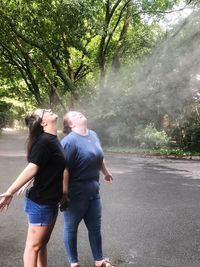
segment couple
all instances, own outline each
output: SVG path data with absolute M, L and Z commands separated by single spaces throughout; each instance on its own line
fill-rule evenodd
M 24 191 L 33 179 L 33 185 L 30 189 L 26 190 L 25 205 L 25 209 L 28 219 L 28 230 L 26 244 L 24 252 L 24 267 L 47 267 L 47 245 L 54 227 L 58 213 L 58 206 L 60 206 L 60 210 L 64 212 L 64 242 L 71 267 L 79 267 L 77 251 L 77 232 L 79 223 L 83 219 L 88 230 L 90 244 L 93 256 L 95 262 L 95 266 L 108 267 L 114 267 L 111 263 L 103 258 L 102 252 L 101 231 L 101 201 L 99 193 L 99 174 L 101 170 L 104 175 L 104 180 L 111 184 L 113 179 L 106 167 L 103 158 L 103 154 L 97 134 L 87 128 L 87 120 L 84 115 L 76 111 L 71 111 L 66 114 L 64 118 L 64 132 L 67 134 L 60 143 L 57 137 L 57 115 L 49 109 L 37 109 L 31 115 L 26 117 L 25 122 L 29 129 L 29 133 L 27 145 L 27 157 L 28 163 L 24 170 L 22 171 L 6 192 L 0 195 L 0 211 L 6 210 L 16 192 L 20 193 Z

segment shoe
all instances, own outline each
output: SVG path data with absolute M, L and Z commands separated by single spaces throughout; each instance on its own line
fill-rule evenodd
M 115 267 L 108 259 L 104 259 L 104 262 L 99 266 L 95 265 L 95 267 Z

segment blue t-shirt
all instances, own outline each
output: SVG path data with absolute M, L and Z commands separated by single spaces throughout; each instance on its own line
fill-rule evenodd
M 103 158 L 103 153 L 99 139 L 97 135 L 93 130 L 89 130 L 88 135 L 84 136 L 74 132 L 70 133 L 61 140 L 61 143 L 64 149 L 66 158 L 66 163 L 69 173 L 69 185 L 75 182 L 88 181 L 94 180 L 99 181 L 100 171 L 102 166 Z

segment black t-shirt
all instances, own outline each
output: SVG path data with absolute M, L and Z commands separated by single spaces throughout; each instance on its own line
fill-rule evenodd
M 47 133 L 42 133 L 32 147 L 28 161 L 37 165 L 40 168 L 34 178 L 33 186 L 29 189 L 27 193 L 27 197 L 33 201 L 41 204 L 45 204 L 58 203 L 62 197 L 63 185 L 63 173 L 65 166 L 65 161 L 64 152 L 62 147 L 56 135 L 54 135 Z

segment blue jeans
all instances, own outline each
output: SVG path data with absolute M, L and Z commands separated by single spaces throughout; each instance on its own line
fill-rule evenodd
M 77 233 L 79 224 L 83 218 L 88 231 L 89 240 L 94 260 L 97 261 L 103 259 L 102 250 L 101 224 L 101 212 L 102 208 L 101 201 L 99 193 L 92 196 L 87 194 L 82 194 L 78 196 L 74 199 L 72 199 L 67 209 L 64 213 L 64 242 L 69 261 L 71 263 L 78 262 L 77 241 Z

